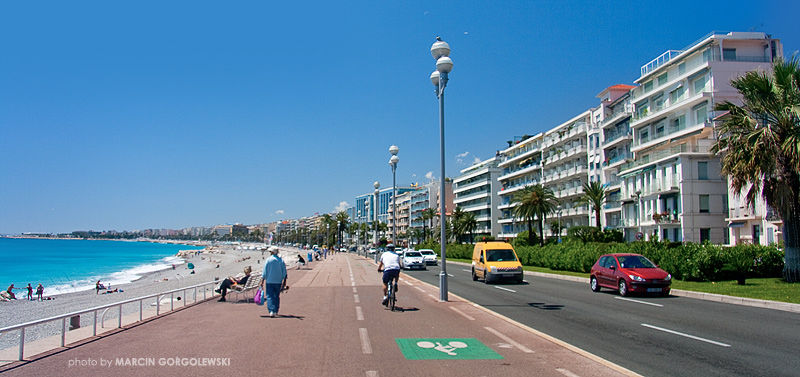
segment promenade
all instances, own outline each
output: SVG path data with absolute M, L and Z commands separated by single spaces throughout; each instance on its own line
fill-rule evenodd
M 636 374 L 520 325 L 452 295 L 446 303 L 438 303 L 438 289 L 402 274 L 398 296 L 399 311 L 392 312 L 379 304 L 382 296 L 380 278 L 373 261 L 353 254 L 336 254 L 299 270 L 289 269 L 289 291 L 281 295 L 281 308 L 278 318 L 268 318 L 266 307 L 244 302 L 217 302 L 215 298 L 151 319 L 37 355 L 26 355 L 26 361 L 0 365 L 2 376 L 137 376 L 146 375 L 193 376 L 369 376 L 632 376 Z

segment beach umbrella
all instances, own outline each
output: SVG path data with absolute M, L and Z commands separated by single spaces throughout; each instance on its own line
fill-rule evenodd
M 189 269 L 194 269 L 194 267 L 195 267 L 193 263 L 188 263 L 187 266 Z

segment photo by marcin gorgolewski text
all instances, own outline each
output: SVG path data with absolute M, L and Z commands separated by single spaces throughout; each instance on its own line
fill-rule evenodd
M 155 366 L 178 367 L 230 367 L 230 358 L 221 358 L 217 357 L 205 358 L 199 358 L 195 357 L 189 358 L 174 357 L 166 358 L 138 357 L 140 358 L 120 358 L 108 359 L 98 358 L 74 359 L 68 360 L 68 367 L 105 367 L 109 368 L 114 367 L 142 367 Z

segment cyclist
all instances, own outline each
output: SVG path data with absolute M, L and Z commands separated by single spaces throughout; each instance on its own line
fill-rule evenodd
M 383 280 L 383 299 L 382 304 L 386 305 L 388 301 L 387 290 L 388 292 L 388 285 L 391 281 L 396 285 L 400 273 L 401 265 L 401 260 L 398 254 L 395 253 L 395 248 L 393 244 L 388 244 L 385 252 L 381 255 L 378 267 L 378 272 L 383 272 L 382 282 Z

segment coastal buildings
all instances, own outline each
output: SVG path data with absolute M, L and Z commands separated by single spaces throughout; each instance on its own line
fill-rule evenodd
M 460 175 L 453 180 L 453 204 L 466 212 L 473 213 L 478 224 L 472 235 L 477 236 L 483 235 L 495 237 L 500 233 L 500 226 L 498 222 L 499 214 L 498 208 L 500 201 L 499 191 L 500 185 L 498 180 L 501 170 L 498 166 L 499 155 L 480 162 L 460 171 Z

